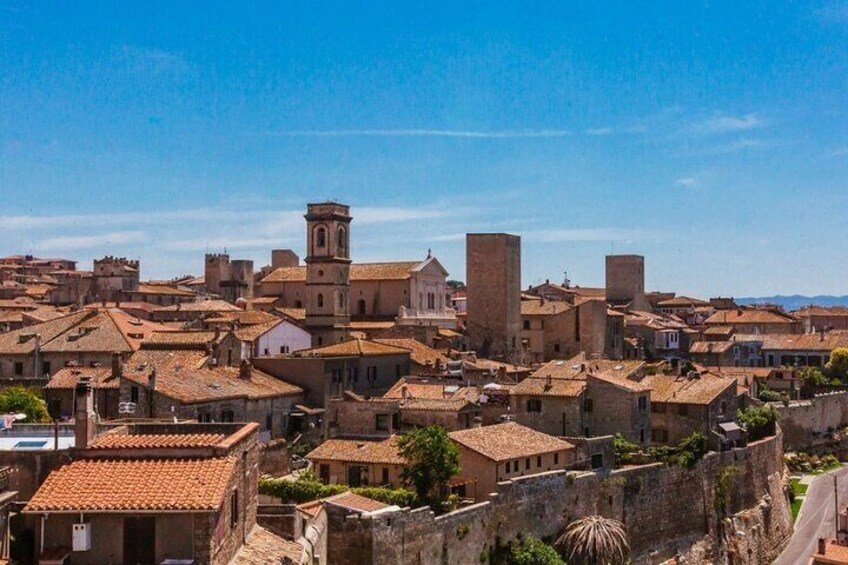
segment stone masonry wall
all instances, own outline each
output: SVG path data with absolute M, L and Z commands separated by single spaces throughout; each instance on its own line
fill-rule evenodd
M 606 475 L 586 472 L 578 474 L 556 471 L 502 482 L 489 500 L 436 518 L 429 509 L 404 510 L 368 516 L 330 517 L 331 538 L 345 547 L 344 563 L 416 564 L 485 562 L 497 545 L 506 543 L 523 531 L 547 539 L 555 539 L 572 520 L 594 513 L 622 520 L 628 527 L 634 563 L 657 563 L 678 555 L 682 563 L 765 563 L 774 558 L 791 534 L 791 521 L 782 482 L 782 437 L 776 436 L 730 452 L 709 454 L 692 469 L 655 464 L 618 470 Z M 738 530 L 751 535 L 737 537 Z
M 787 406 L 780 405 L 776 406 L 779 416 L 779 422 L 784 434 L 784 440 L 787 450 L 801 450 L 812 446 L 824 439 L 826 433 L 848 426 L 848 392 L 835 392 L 817 396 L 810 400 L 794 402 Z

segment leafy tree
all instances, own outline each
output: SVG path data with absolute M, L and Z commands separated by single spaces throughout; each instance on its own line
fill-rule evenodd
M 446 490 L 445 486 L 450 478 L 459 473 L 459 450 L 449 438 L 445 429 L 437 424 L 417 429 L 400 437 L 398 441 L 398 454 L 406 460 L 406 465 L 402 473 L 403 480 L 413 488 L 420 499 L 429 502 L 434 509 L 439 510 L 441 504 L 446 498 Z
M 696 431 L 689 436 L 683 439 L 678 445 L 679 452 L 676 457 L 676 461 L 682 466 L 687 467 L 691 467 L 699 460 L 703 457 L 707 450 L 707 441 L 705 436 L 701 433 Z
M 622 565 L 628 562 L 630 550 L 626 528 L 622 522 L 596 515 L 592 515 L 572 522 L 556 542 L 556 546 L 560 548 L 570 562 L 585 565 Z
M 743 410 L 737 410 L 737 420 L 747 431 L 749 435 L 749 439 L 753 441 L 767 436 L 774 432 L 774 423 L 776 422 L 778 415 L 774 407 L 767 405 L 762 407 L 753 407 Z
M 830 380 L 818 368 L 812 367 L 803 367 L 798 372 L 799 379 L 803 381 L 804 384 L 815 387 L 829 384 Z
M 0 413 L 10 414 L 23 413 L 27 416 L 25 422 L 36 423 L 49 422 L 50 418 L 44 401 L 37 390 L 30 389 L 19 386 L 13 386 L 0 391 Z
M 848 348 L 836 348 L 831 353 L 830 359 L 826 366 L 826 369 L 829 375 L 833 378 L 839 379 L 841 381 L 845 381 L 848 376 Z
M 507 560 L 507 565 L 566 565 L 558 553 L 553 547 L 534 537 L 528 534 L 524 534 L 510 544 L 510 550 Z

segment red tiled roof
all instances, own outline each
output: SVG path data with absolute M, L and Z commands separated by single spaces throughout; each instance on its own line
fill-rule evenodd
M 416 339 L 408 338 L 398 338 L 396 339 L 374 339 L 379 343 L 409 350 L 410 352 L 410 360 L 419 365 L 424 366 L 428 364 L 436 368 L 439 364 L 448 362 L 448 358 L 438 351 L 427 346 Z
M 388 355 L 409 354 L 410 350 L 374 341 L 362 339 L 351 339 L 343 342 L 304 350 L 296 352 L 297 356 L 334 357 L 359 356 Z
M 305 457 L 311 460 L 324 460 L 341 461 L 355 463 L 378 463 L 398 465 L 403 465 L 407 462 L 398 454 L 397 437 L 393 436 L 384 440 L 376 441 L 345 439 L 330 439 L 325 441 Z
M 724 377 L 709 373 L 704 373 L 698 378 L 690 378 L 686 376 L 681 376 L 657 374 L 644 377 L 640 382 L 652 389 L 651 402 L 659 402 L 680 404 L 707 405 L 712 402 L 729 388 L 736 386 L 736 378 Z
M 90 449 L 171 449 L 214 447 L 219 445 L 227 436 L 221 433 L 173 434 L 127 434 L 107 433 L 98 437 L 89 445 Z
M 118 389 L 120 386 L 120 379 L 116 378 L 112 378 L 112 373 L 111 368 L 107 367 L 66 367 L 61 369 L 53 375 L 44 388 L 54 390 L 73 390 L 80 381 L 81 377 L 90 377 L 92 388 L 97 389 Z
M 410 272 L 421 264 L 421 261 L 403 262 L 361 263 L 353 263 L 350 267 L 350 280 L 404 280 L 410 278 Z M 275 270 L 260 282 L 264 283 L 289 282 L 306 282 L 306 266 L 296 266 L 294 267 L 282 267 Z
M 162 460 L 152 459 L 130 460 L 80 460 L 72 462 L 52 472 L 25 507 L 24 513 L 56 512 L 61 513 L 96 512 L 146 512 L 191 511 L 214 512 L 219 508 L 227 492 L 227 487 L 235 468 L 235 458 L 216 458 L 199 460 Z
M 450 432 L 449 437 L 458 443 L 494 461 L 501 461 L 572 449 L 573 445 L 557 438 L 513 422 L 506 423 Z
M 313 517 L 317 516 L 320 510 L 326 502 L 359 512 L 371 512 L 390 507 L 386 504 L 348 491 L 333 496 L 304 503 L 297 505 L 297 509 Z

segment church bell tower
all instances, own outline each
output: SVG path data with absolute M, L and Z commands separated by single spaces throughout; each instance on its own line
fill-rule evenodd
M 349 306 L 350 264 L 349 240 L 351 217 L 349 213 L 349 206 L 332 202 L 307 204 L 306 218 L 307 224 L 306 289 L 306 327 L 312 334 L 313 348 L 347 340 L 350 320 Z

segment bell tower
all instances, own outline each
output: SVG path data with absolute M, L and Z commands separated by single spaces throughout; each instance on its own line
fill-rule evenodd
M 306 218 L 307 224 L 306 291 L 306 327 L 312 334 L 312 347 L 341 342 L 347 339 L 350 319 L 349 306 L 350 262 L 349 241 L 351 217 L 349 213 L 349 206 L 332 202 L 307 204 Z

